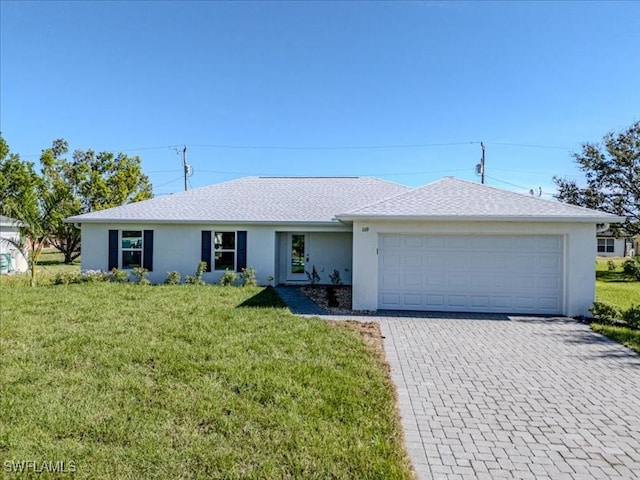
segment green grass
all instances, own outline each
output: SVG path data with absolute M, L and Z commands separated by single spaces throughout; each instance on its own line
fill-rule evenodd
M 381 361 L 355 330 L 346 325 L 295 317 L 281 306 L 271 289 L 230 287 L 158 286 L 148 287 L 105 283 L 31 288 L 3 283 L 1 293 L 0 356 L 0 462 L 25 460 L 75 462 L 76 478 L 136 479 L 141 478 L 412 478 L 402 440 L 393 389 Z
M 640 331 L 622 327 L 608 325 L 593 323 L 590 327 L 596 332 L 602 334 L 614 340 L 639 353 L 640 353 Z
M 78 258 L 70 264 L 63 264 L 64 255 L 54 248 L 47 248 L 42 251 L 37 268 L 37 282 L 40 284 L 49 284 L 55 277 L 57 273 L 75 273 L 80 272 L 80 258 Z M 17 274 L 15 275 L 4 275 L 0 276 L 0 288 L 10 286 L 29 285 L 29 278 L 27 274 Z
M 621 258 L 606 258 L 598 257 L 596 263 L 596 301 L 603 302 L 616 306 L 620 310 L 625 310 L 636 304 L 640 304 L 640 282 L 631 280 L 622 271 L 622 263 L 627 259 Z M 596 332 L 604 335 L 640 353 L 640 331 L 624 327 L 592 323 L 591 328 Z M 609 271 L 608 266 L 609 259 L 613 261 L 616 266 L 615 271 Z
M 640 282 L 632 280 L 623 274 L 621 265 L 625 259 L 619 258 L 612 259 L 618 268 L 614 271 L 608 271 L 607 264 L 608 258 L 598 257 L 596 264 L 596 300 L 614 305 L 621 309 L 628 309 L 634 304 L 640 304 Z

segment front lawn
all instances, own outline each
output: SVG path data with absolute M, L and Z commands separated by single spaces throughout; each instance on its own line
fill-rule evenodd
M 625 259 L 619 258 L 610 259 L 598 257 L 596 264 L 596 301 L 609 304 L 621 311 L 640 304 L 640 282 L 631 279 L 622 272 L 622 264 Z M 608 337 L 640 353 L 640 331 L 623 326 L 609 325 L 601 323 L 592 323 L 591 328 L 595 331 Z M 610 270 L 608 266 L 609 261 L 613 262 L 616 270 Z
M 282 307 L 270 289 L 208 286 L 144 286 L 103 283 L 31 288 L 3 284 L 1 294 L 0 355 L 0 459 L 6 475 L 6 462 L 73 462 L 76 478 L 138 479 L 149 478 L 410 478 L 412 474 L 403 445 L 393 390 L 382 361 L 355 330 L 347 325 L 295 317 Z
M 617 269 L 609 272 L 607 263 L 610 259 L 598 257 L 596 264 L 596 301 L 608 303 L 618 307 L 620 309 L 625 309 L 629 308 L 634 304 L 640 304 L 640 282 L 635 281 L 624 275 L 622 271 L 622 264 L 625 259 L 618 258 L 611 259 Z

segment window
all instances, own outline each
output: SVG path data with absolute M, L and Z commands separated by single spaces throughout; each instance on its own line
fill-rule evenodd
M 214 270 L 223 270 L 228 269 L 232 271 L 236 270 L 236 232 L 215 232 L 213 241 L 214 245 Z
M 122 265 L 121 269 L 132 269 L 138 267 L 142 267 L 143 239 L 142 231 L 126 231 L 122 231 L 121 245 Z
M 615 239 L 611 238 L 599 238 L 601 239 L 597 239 L 597 252 L 600 253 L 614 253 L 614 249 Z

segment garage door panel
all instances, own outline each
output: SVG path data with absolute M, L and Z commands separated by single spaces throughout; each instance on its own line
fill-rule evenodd
M 536 237 L 538 242 L 538 250 L 543 251 L 556 252 L 561 249 L 562 245 L 561 244 L 561 237 L 550 237 L 540 236 Z
M 454 274 L 456 273 L 449 275 L 449 280 L 448 285 L 454 287 L 461 287 L 459 286 L 466 287 L 468 284 L 468 278 L 466 275 L 462 274 Z
M 418 294 L 406 294 L 402 296 L 403 301 L 403 305 L 410 308 L 413 307 L 421 307 L 423 303 L 422 295 Z
M 400 308 L 400 294 L 385 293 L 381 295 L 381 300 L 382 308 Z
M 401 264 L 400 265 L 401 258 L 400 254 L 386 253 L 381 257 L 382 261 L 382 267 L 386 269 L 389 268 L 400 268 Z
M 399 235 L 384 235 L 382 238 L 381 244 L 382 248 L 386 249 L 391 248 L 399 248 L 401 245 L 401 236 Z
M 563 268 L 563 241 L 561 237 L 530 236 L 505 236 L 493 235 L 468 237 L 462 236 L 395 235 L 380 235 L 379 284 L 379 307 L 418 310 L 509 312 L 558 314 L 562 312 Z
M 402 286 L 401 277 L 401 273 L 389 272 L 384 272 L 381 277 L 381 286 L 383 289 L 390 288 L 394 289 L 398 289 Z
M 423 259 L 421 255 L 409 254 L 403 257 L 403 265 L 405 268 L 418 269 L 422 269 Z
M 403 237 L 402 246 L 407 249 L 417 249 L 421 250 L 423 247 L 423 241 L 424 237 L 408 235 Z
M 475 308 L 484 310 L 490 307 L 490 297 L 487 295 L 483 296 L 473 295 L 470 298 L 470 307 L 475 309 Z
M 467 299 L 466 295 L 448 295 L 447 300 L 448 306 L 453 308 L 456 309 L 465 309 L 467 306 Z

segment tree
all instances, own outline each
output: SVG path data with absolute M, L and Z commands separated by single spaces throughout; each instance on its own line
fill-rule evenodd
M 621 227 L 630 234 L 640 234 L 640 120 L 625 130 L 619 133 L 611 132 L 605 135 L 602 144 L 584 143 L 581 152 L 573 154 L 574 159 L 585 175 L 586 187 L 580 187 L 575 181 L 554 176 L 554 180 L 559 190 L 555 196 L 559 201 L 601 210 L 628 218 Z
M 21 250 L 28 249 L 27 258 L 31 285 L 35 286 L 37 282 L 36 276 L 38 261 L 42 250 L 51 233 L 51 215 L 59 201 L 58 197 L 45 191 L 43 181 L 35 171 L 32 162 L 22 162 L 17 154 L 9 154 L 9 149 L 5 141 L 0 137 L 0 208 L 1 212 L 14 218 L 21 222 L 20 230 L 21 238 L 18 242 L 10 239 L 4 239 Z
M 53 227 L 52 244 L 65 255 L 65 262 L 69 263 L 80 255 L 80 230 L 73 225 L 63 222 L 67 217 L 151 198 L 152 188 L 147 176 L 142 173 L 140 157 L 130 157 L 122 153 L 115 155 L 109 152 L 102 152 L 97 154 L 92 150 L 76 150 L 73 154 L 72 160 L 68 161 L 64 156 L 68 151 L 68 144 L 64 139 L 54 140 L 52 147 L 43 151 L 41 158 L 42 174 L 48 195 L 60 199 L 57 207 L 53 212 L 50 220 Z

